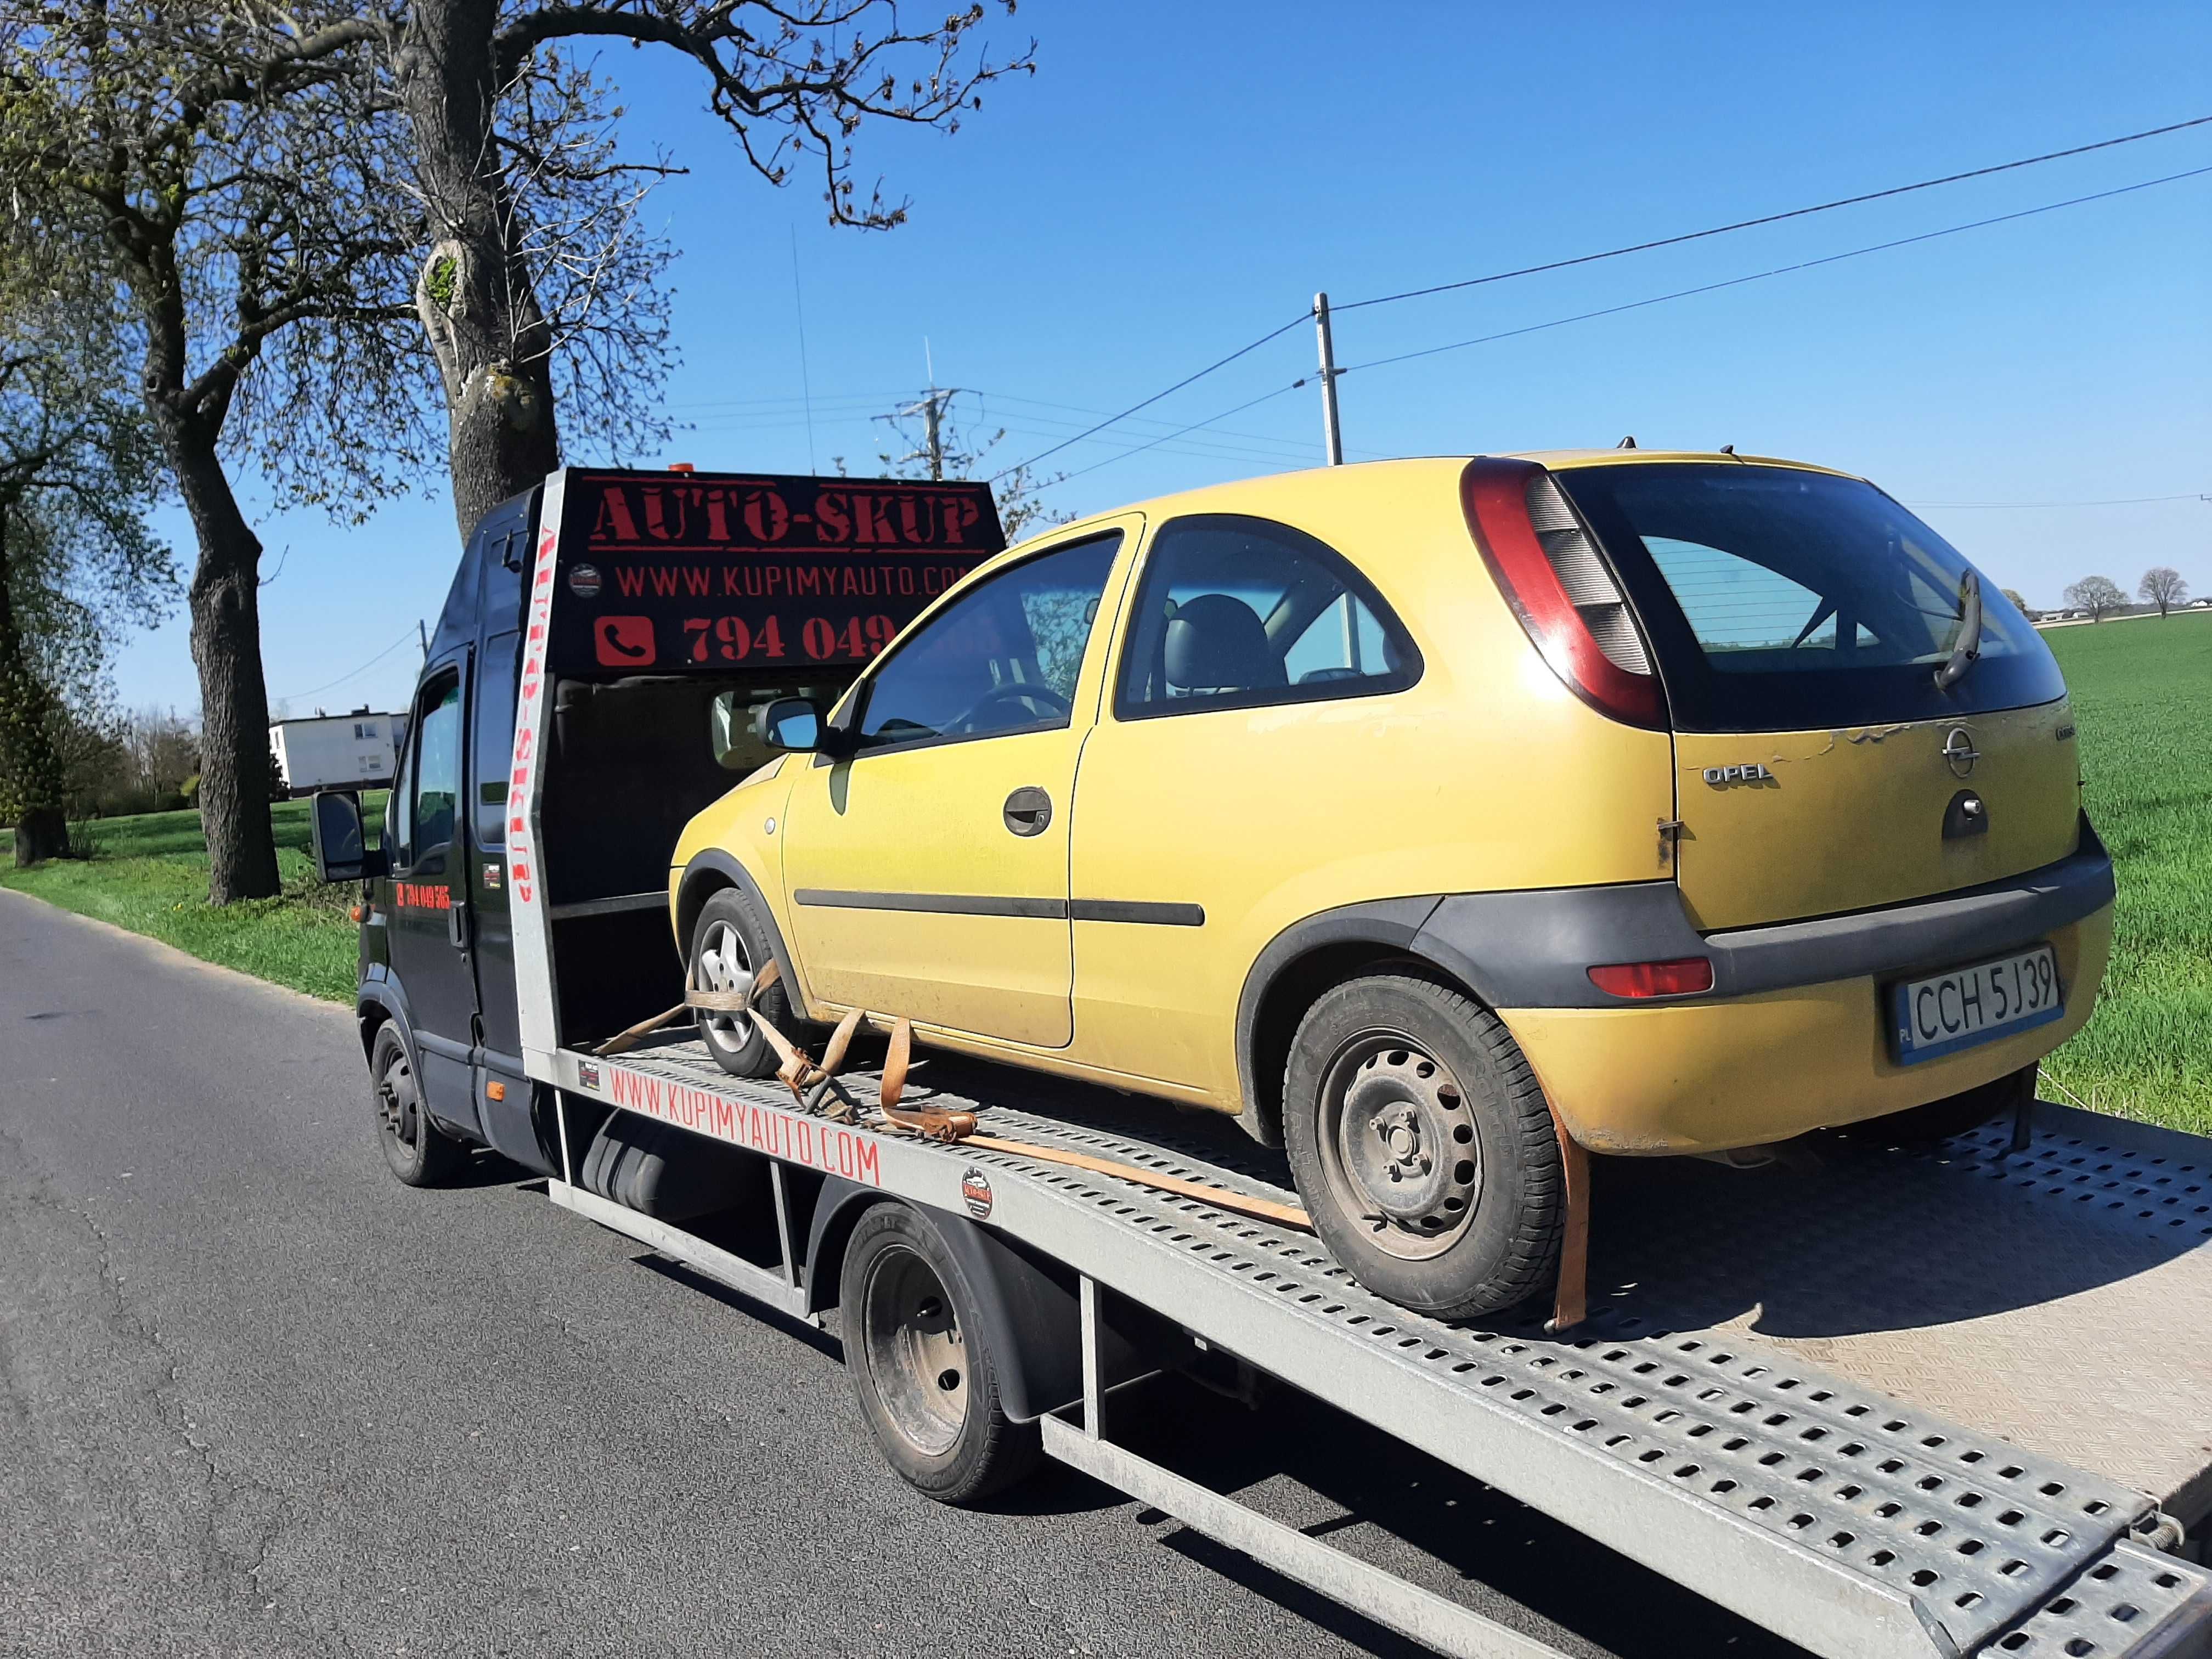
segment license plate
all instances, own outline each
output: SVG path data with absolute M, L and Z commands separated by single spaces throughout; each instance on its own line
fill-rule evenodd
M 2057 1020 L 2064 1012 L 2055 951 L 2045 944 L 2010 955 L 1893 987 L 1892 1012 L 1898 1063 L 1908 1066 Z

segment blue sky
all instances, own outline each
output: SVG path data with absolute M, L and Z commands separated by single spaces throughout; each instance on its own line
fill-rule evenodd
M 815 455 L 868 471 L 888 434 L 869 419 L 924 385 L 926 338 L 939 383 L 977 390 L 963 412 L 1009 434 L 995 459 L 1016 461 L 1164 386 L 1302 311 L 1322 287 L 1339 302 L 1618 246 L 2212 113 L 2212 11 L 2200 4 L 1547 9 L 1436 4 L 1364 7 L 1030 1 L 994 38 L 1039 40 L 1036 77 L 994 89 L 958 134 L 864 132 L 861 166 L 914 200 L 912 222 L 886 235 L 829 229 L 806 182 L 777 193 L 741 167 L 679 64 L 622 49 L 603 60 L 628 93 L 635 141 L 666 143 L 691 170 L 653 200 L 682 255 L 672 273 L 683 363 L 665 394 L 682 430 L 659 460 L 804 472 L 810 464 L 793 302 L 793 233 L 803 275 Z M 2212 174 L 1812 270 L 1346 376 L 1341 392 L 1351 458 L 1638 441 L 1793 455 L 1864 472 L 1909 503 L 2078 502 L 2182 495 L 2124 506 L 1926 507 L 1923 514 L 1990 574 L 2045 605 L 2075 577 L 2176 564 L 2199 593 L 2211 591 L 2212 381 Z M 1352 313 L 1339 319 L 1338 360 L 1347 364 L 1536 324 L 2211 165 L 2212 128 L 1582 269 Z M 411 643 L 332 686 L 436 610 L 458 550 L 441 479 L 425 499 L 390 502 L 363 528 L 268 514 L 264 646 L 270 691 L 295 713 L 404 701 L 417 659 Z M 1074 474 L 1051 498 L 1077 511 L 1321 459 L 1319 401 L 1310 384 L 1140 453 L 1128 447 L 1285 386 L 1312 368 L 1312 331 L 1301 327 L 1117 428 L 1044 463 Z M 125 647 L 116 678 L 125 702 L 193 707 L 197 695 L 182 618 Z

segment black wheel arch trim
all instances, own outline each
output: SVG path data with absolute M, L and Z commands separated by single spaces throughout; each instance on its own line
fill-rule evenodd
M 1271 990 L 1297 962 L 1333 945 L 1362 945 L 1422 960 L 1450 975 L 1490 1008 L 1610 1008 L 1638 1005 L 1597 989 L 1587 975 L 1591 965 L 1703 956 L 1713 962 L 1714 987 L 1703 1001 L 1863 976 L 1887 977 L 1994 956 L 2082 920 L 2111 904 L 2116 893 L 2112 859 L 2084 813 L 2075 853 L 2034 871 L 1929 898 L 1814 920 L 1699 933 L 1674 881 L 1408 897 L 1364 902 L 1320 913 L 1289 926 L 1264 948 L 1249 971 L 1237 1004 L 1236 1036 L 1243 1127 L 1261 1140 L 1277 1143 L 1273 1084 L 1264 1088 L 1257 1073 L 1259 1024 Z
M 686 866 L 678 884 L 678 913 L 692 919 L 707 896 L 702 890 L 716 876 L 738 887 L 752 904 L 768 933 L 770 948 L 780 965 L 781 981 L 795 1012 L 802 1020 L 814 1018 L 802 993 L 792 957 L 774 913 L 756 878 L 734 856 L 719 848 L 708 848 L 696 854 Z M 679 957 L 688 957 L 689 939 L 678 938 L 677 944 Z

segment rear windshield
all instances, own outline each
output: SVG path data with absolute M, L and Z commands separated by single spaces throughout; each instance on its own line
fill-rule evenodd
M 1744 465 L 1644 464 L 1569 469 L 1553 475 L 1604 545 L 1652 641 L 1677 730 L 1715 732 L 1783 730 L 1937 719 L 2050 702 L 2065 694 L 2062 677 L 2045 643 L 1993 583 L 1984 581 L 1980 659 L 1948 692 L 1936 688 L 1934 671 L 1948 659 L 1961 630 L 1961 584 L 1967 562 L 1931 530 L 1869 483 L 1832 475 Z

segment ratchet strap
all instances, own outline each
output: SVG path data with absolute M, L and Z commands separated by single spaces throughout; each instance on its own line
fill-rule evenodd
M 882 1127 L 946 1145 L 962 1144 L 1111 1176 L 1278 1224 L 1312 1232 L 1311 1219 L 1301 1207 L 1162 1174 L 1130 1164 L 1046 1146 L 980 1134 L 978 1116 L 969 1110 L 901 1107 L 912 1062 L 912 1020 L 901 1016 L 894 1020 L 878 1086 L 876 1108 Z M 592 1051 L 602 1058 L 625 1053 L 642 1038 L 694 1010 L 748 1016 L 779 1061 L 776 1078 L 790 1089 L 803 1110 L 836 1121 L 871 1127 L 860 1107 L 836 1081 L 866 1015 L 858 1008 L 848 1012 L 831 1032 L 818 1062 L 793 1042 L 753 1006 L 756 998 L 778 981 L 780 966 L 772 957 L 748 984 L 730 991 L 687 990 L 682 1004 L 623 1030 Z

